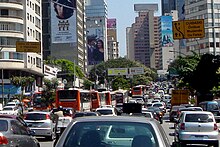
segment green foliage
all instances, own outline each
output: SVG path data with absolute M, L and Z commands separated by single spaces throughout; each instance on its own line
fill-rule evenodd
M 84 84 L 84 89 L 91 89 L 89 88 L 93 86 L 93 82 L 85 78 L 84 81 L 83 86 Z
M 48 106 L 51 105 L 54 101 L 55 103 L 55 95 L 56 89 L 58 85 L 58 80 L 55 78 L 51 79 L 53 80 L 45 79 L 44 77 L 43 81 L 44 85 L 43 84 L 42 99 L 42 103 L 45 103 L 47 107 Z
M 130 84 L 129 84 L 128 80 L 125 79 L 121 76 L 117 76 L 119 77 L 116 77 L 112 84 L 112 88 L 113 90 L 124 89 L 129 89 L 130 88 Z

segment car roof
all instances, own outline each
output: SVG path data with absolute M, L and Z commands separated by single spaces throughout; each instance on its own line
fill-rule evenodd
M 188 114 L 212 114 L 212 112 L 204 111 L 184 111 L 181 113 Z
M 25 113 L 28 114 L 36 114 L 34 113 L 43 114 L 50 114 L 50 112 L 38 111 L 32 111 L 30 112 Z
M 112 121 L 117 122 L 130 122 L 145 123 L 154 123 L 154 119 L 149 119 L 145 117 L 141 118 L 143 117 L 127 116 L 101 116 L 103 117 L 97 116 L 90 116 L 86 117 L 79 117 L 75 118 L 75 121 L 80 122 L 95 122 L 99 121 L 112 122 Z M 148 120 L 150 121 L 145 121 Z
M 15 106 L 5 106 L 2 108 L 15 108 Z
M 114 108 L 112 107 L 104 107 L 100 108 L 95 109 L 97 110 L 114 110 Z

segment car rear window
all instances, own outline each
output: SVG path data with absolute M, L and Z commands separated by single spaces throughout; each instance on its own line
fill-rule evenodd
M 144 123 L 120 122 L 110 122 L 97 121 L 93 122 L 77 122 L 67 133 L 66 139 L 63 147 L 69 147 L 88 146 L 92 144 L 95 146 L 105 146 L 124 147 L 139 146 L 144 143 L 148 147 L 157 147 L 159 146 L 157 137 L 154 129 L 151 124 Z M 143 139 L 147 138 L 148 142 L 149 143 L 145 143 L 145 140 L 140 141 L 141 137 Z
M 185 118 L 185 122 L 205 122 L 203 123 L 208 122 L 213 122 L 213 118 L 211 114 L 186 114 Z
M 0 120 L 0 132 L 3 132 L 8 130 L 8 122 L 5 120 Z
M 32 114 L 26 114 L 25 119 L 26 120 L 46 120 L 47 118 L 46 119 L 46 114 L 30 113 Z
M 98 112 L 102 115 L 106 115 L 113 114 L 112 110 L 108 110 L 106 109 L 104 110 L 97 110 L 97 112 Z
M 7 107 L 9 108 L 3 108 L 4 112 L 5 110 L 8 111 L 9 110 L 10 111 L 14 109 L 11 107 Z
M 154 104 L 153 107 L 159 107 L 163 106 L 163 104 Z

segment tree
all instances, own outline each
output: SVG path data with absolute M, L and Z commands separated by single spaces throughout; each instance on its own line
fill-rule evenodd
M 55 95 L 56 89 L 58 85 L 58 80 L 55 78 L 51 79 L 51 80 L 44 78 L 43 81 L 44 85 L 43 83 L 42 99 L 42 101 L 41 99 L 42 103 L 45 103 L 47 107 L 52 105 L 53 102 L 55 102 Z
M 24 91 L 25 87 L 29 86 L 33 86 L 32 85 L 35 80 L 34 77 L 30 76 L 26 77 L 16 76 L 14 76 L 10 78 L 10 80 L 13 85 L 17 87 L 21 87 L 21 93 L 22 91 L 20 99 L 20 101 L 22 97 L 23 99 Z

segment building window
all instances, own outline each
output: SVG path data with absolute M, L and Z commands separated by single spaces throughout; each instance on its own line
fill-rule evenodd
M 1 9 L 1 15 L 7 15 L 8 17 L 9 13 L 7 9 L 6 9 Z

